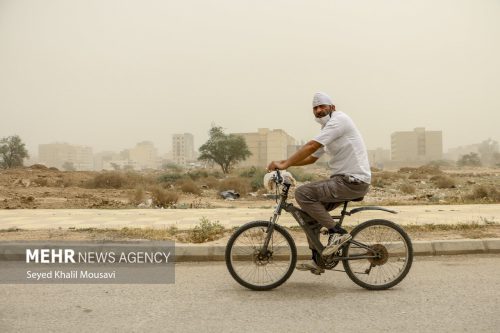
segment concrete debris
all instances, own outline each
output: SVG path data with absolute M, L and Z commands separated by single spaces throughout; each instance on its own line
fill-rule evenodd
M 151 208 L 153 204 L 152 199 L 150 198 L 145 201 L 145 202 L 141 203 L 136 207 L 140 208 Z

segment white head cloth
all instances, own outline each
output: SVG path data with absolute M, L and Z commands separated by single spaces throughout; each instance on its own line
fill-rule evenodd
M 322 92 L 318 92 L 314 94 L 312 105 L 315 107 L 321 105 L 334 105 L 332 99 L 326 94 Z

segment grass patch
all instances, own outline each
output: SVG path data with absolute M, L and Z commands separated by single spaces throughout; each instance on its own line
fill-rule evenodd
M 172 184 L 180 180 L 181 179 L 185 178 L 185 176 L 179 172 L 170 172 L 162 175 L 157 178 L 157 182 L 161 183 Z
M 252 167 L 243 170 L 239 172 L 239 176 L 244 178 L 248 178 L 250 181 L 250 185 L 253 191 L 256 191 L 264 187 L 263 181 L 264 177 L 267 172 L 264 168 L 257 168 L 252 166 Z
M 500 193 L 495 186 L 491 186 L 479 185 L 474 187 L 472 191 L 466 197 L 466 199 L 473 200 L 479 200 L 484 202 L 499 203 L 500 201 Z
M 208 177 L 200 179 L 200 183 L 211 189 L 215 189 L 218 187 L 219 183 L 219 181 L 215 176 L 209 175 Z
M 155 240 L 171 240 L 178 232 L 177 227 L 173 226 L 164 229 L 152 228 L 129 228 L 125 227 L 114 232 L 116 236 L 124 238 L 142 239 Z
M 212 222 L 205 217 L 200 219 L 200 223 L 190 230 L 179 230 L 177 226 L 170 226 L 166 228 L 131 228 L 125 227 L 121 229 L 104 229 L 90 228 L 70 229 L 70 232 L 88 233 L 114 239 L 135 239 L 158 240 L 178 240 L 183 242 L 196 243 L 203 243 L 219 239 L 224 236 L 227 230 L 217 221 Z
M 191 193 L 197 195 L 201 195 L 201 191 L 200 189 L 194 181 L 190 179 L 186 179 L 178 182 L 177 184 L 180 188 L 183 193 Z
M 246 195 L 251 189 L 250 181 L 248 178 L 238 177 L 230 177 L 220 181 L 218 185 L 218 189 L 221 191 L 229 190 L 233 190 L 237 192 L 242 196 Z
M 11 228 L 4 229 L 0 229 L 0 232 L 19 232 L 24 230 L 16 227 L 9 227 Z
M 463 231 L 476 230 L 480 230 L 488 228 L 488 225 L 484 224 L 480 224 L 476 222 L 471 223 L 455 224 L 434 224 L 412 225 L 407 225 L 401 226 L 408 232 L 425 232 L 446 231 Z
M 500 225 L 500 224 L 496 223 L 482 224 L 483 223 L 471 222 L 473 223 L 449 224 L 432 224 L 412 225 L 414 224 L 406 225 L 400 225 L 406 232 L 429 232 L 452 231 L 458 231 L 483 230 L 487 229 L 493 225 Z M 294 231 L 300 231 L 303 229 L 299 226 L 292 226 L 287 228 Z M 342 226 L 350 233 L 354 227 L 352 226 Z
M 414 194 L 416 191 L 416 187 L 414 185 L 407 183 L 403 183 L 399 188 L 400 191 L 406 194 Z
M 436 165 L 425 165 L 417 168 L 407 167 L 399 168 L 398 173 L 406 174 L 410 174 L 425 175 L 425 176 L 430 175 L 430 176 L 443 174 L 443 171 Z
M 133 171 L 104 171 L 106 172 L 101 172 L 96 175 L 91 179 L 84 184 L 85 187 L 94 189 L 98 188 L 109 189 L 132 188 L 141 185 L 149 185 L 154 183 L 155 181 L 149 177 L 145 176 Z M 70 179 L 66 179 L 65 182 L 64 186 L 70 186 L 72 183 Z
M 373 174 L 372 181 L 372 186 L 382 188 L 396 182 L 401 179 L 405 179 L 404 175 L 399 173 L 387 171 L 381 171 L 383 172 L 378 172 Z
M 446 175 L 442 174 L 443 175 L 437 175 L 430 178 L 430 179 L 436 186 L 436 187 L 441 189 L 454 188 L 456 187 L 456 183 L 454 179 Z
M 190 230 L 186 239 L 188 241 L 194 243 L 202 243 L 210 241 L 216 240 L 223 237 L 226 231 L 224 227 L 217 221 L 213 222 L 206 218 L 207 217 L 202 217 L 199 224 L 194 229 Z
M 126 179 L 121 172 L 113 171 L 105 172 L 97 174 L 87 185 L 91 188 L 112 188 L 116 189 L 121 188 L 125 185 Z
M 139 187 L 129 193 L 129 198 L 128 196 L 129 203 L 134 204 L 132 205 L 137 205 L 144 202 L 145 200 L 145 192 L 143 188 L 141 187 Z
M 204 169 L 197 169 L 187 172 L 186 176 L 195 181 L 201 179 L 211 177 L 218 178 L 222 178 L 223 176 L 221 172 L 217 171 L 212 171 L 210 172 Z
M 70 232 L 85 233 L 90 233 L 95 235 L 99 235 L 109 237 L 115 239 L 135 239 L 158 240 L 174 240 L 179 231 L 176 226 L 170 226 L 166 228 L 131 228 L 125 227 L 121 229 L 107 229 L 89 228 L 85 228 L 71 229 Z
M 172 206 L 178 202 L 179 196 L 177 192 L 166 190 L 159 186 L 155 186 L 151 188 L 150 189 L 153 202 L 153 205 L 160 207 L 167 208 Z

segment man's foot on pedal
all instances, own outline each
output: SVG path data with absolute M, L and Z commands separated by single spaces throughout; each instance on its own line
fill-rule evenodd
M 325 272 L 325 270 L 317 265 L 313 260 L 311 260 L 309 261 L 297 264 L 296 267 L 297 270 L 305 271 L 309 271 L 314 274 L 319 275 Z
M 322 252 L 323 257 L 324 256 L 329 256 L 337 252 L 343 244 L 352 239 L 351 235 L 347 233 L 342 235 L 335 233 L 336 234 L 331 234 L 328 241 L 328 244 Z

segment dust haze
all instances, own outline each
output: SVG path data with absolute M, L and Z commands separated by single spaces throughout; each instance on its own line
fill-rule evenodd
M 229 132 L 251 132 L 261 128 L 281 128 L 299 141 L 310 139 L 318 130 L 311 111 L 311 99 L 314 92 L 323 91 L 333 96 L 338 109 L 350 114 L 360 130 L 368 148 L 390 148 L 390 133 L 421 127 L 431 130 L 443 130 L 443 149 L 479 142 L 488 138 L 499 141 L 500 103 L 498 96 L 500 81 L 500 2 L 492 0 L 354 1 L 204 1 L 198 0 L 176 1 L 46 1 L 0 0 L 0 136 L 20 135 L 32 156 L 37 154 L 38 143 L 64 142 L 92 146 L 94 151 L 124 149 L 144 140 L 153 141 L 161 155 L 170 149 L 172 134 L 188 132 L 194 135 L 196 148 L 206 141 L 211 123 L 222 126 Z

